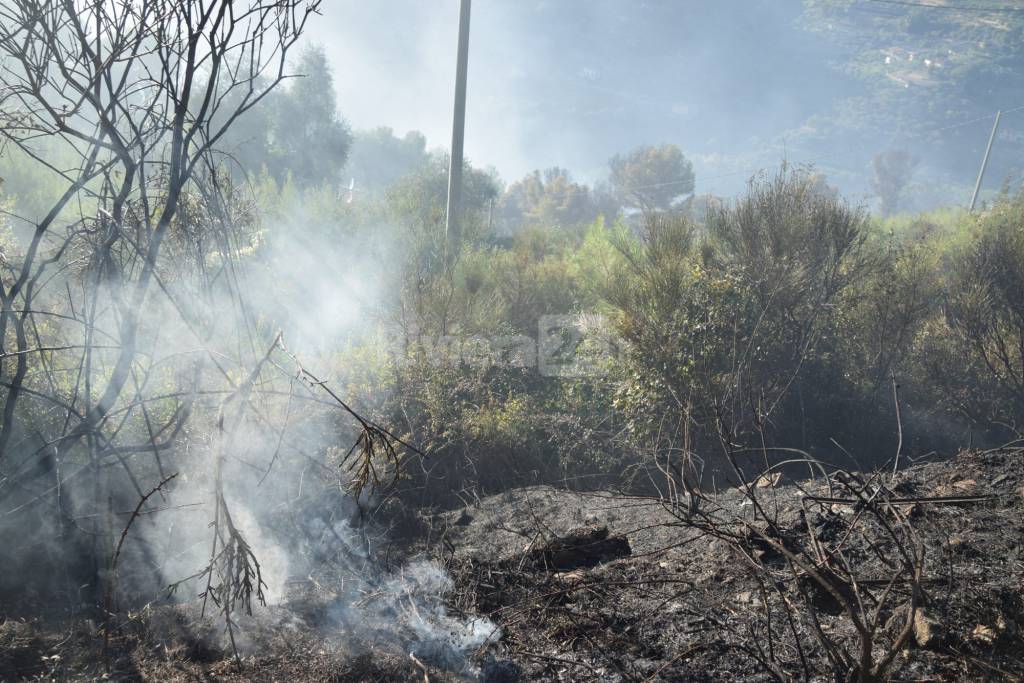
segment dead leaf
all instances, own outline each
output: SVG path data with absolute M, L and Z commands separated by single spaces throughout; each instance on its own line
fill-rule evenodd
M 941 639 L 941 628 L 940 624 L 922 609 L 918 609 L 914 615 L 913 629 L 914 639 L 919 647 L 928 647 L 933 645 Z
M 988 644 L 994 643 L 997 637 L 996 631 L 990 627 L 979 623 L 972 632 L 971 638 L 976 641 Z

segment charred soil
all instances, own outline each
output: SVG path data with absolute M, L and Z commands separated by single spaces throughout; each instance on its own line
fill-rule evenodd
M 422 514 L 417 534 L 381 561 L 393 566 L 424 554 L 446 569 L 453 582 L 438 596 L 448 613 L 466 619 L 484 617 L 498 629 L 459 662 L 436 651 L 416 650 L 399 626 L 328 618 L 340 600 L 354 597 L 316 577 L 297 583 L 284 601 L 238 623 L 241 660 L 224 644 L 222 624 L 193 605 L 154 605 L 121 615 L 105 652 L 100 621 L 85 619 L 0 620 L 0 680 L 319 681 L 450 681 L 454 680 L 669 681 L 772 680 L 782 677 L 832 679 L 822 641 L 853 647 L 858 635 L 842 601 L 861 602 L 877 617 L 876 658 L 896 642 L 912 602 L 911 589 L 898 580 L 882 544 L 860 547 L 843 536 L 860 513 L 858 506 L 838 503 L 809 516 L 800 501 L 813 494 L 829 495 L 822 480 L 760 487 L 759 504 L 771 510 L 779 543 L 702 533 L 659 499 L 602 492 L 571 492 L 548 487 L 520 489 L 489 497 L 457 510 Z M 892 680 L 1022 680 L 1024 665 L 1024 450 L 965 452 L 950 460 L 915 465 L 901 472 L 892 485 L 925 555 L 909 635 L 885 673 Z M 807 543 L 842 544 L 859 583 L 837 597 L 785 569 L 785 557 Z M 758 518 L 743 491 L 731 489 L 715 495 L 716 508 L 733 517 Z M 919 498 L 944 499 L 945 504 L 913 503 Z M 813 605 L 813 616 L 798 606 Z

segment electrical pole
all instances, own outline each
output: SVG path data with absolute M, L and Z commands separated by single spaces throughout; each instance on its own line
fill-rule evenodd
M 969 211 L 973 212 L 987 166 L 992 147 L 997 131 L 1001 115 L 1001 111 L 997 111 L 994 123 L 992 128 L 974 190 L 971 201 Z
M 451 258 L 457 253 L 461 238 L 461 234 L 459 222 L 460 216 L 462 188 L 466 93 L 471 0 L 461 0 L 457 60 L 455 97 L 446 219 L 446 247 Z

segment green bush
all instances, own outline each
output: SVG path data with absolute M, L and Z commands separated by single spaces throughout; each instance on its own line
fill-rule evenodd
M 1024 423 L 1024 192 L 999 203 L 981 219 L 969 245 L 962 250 L 953 266 L 946 307 L 947 321 L 959 346 L 984 378 L 978 380 L 990 385 L 988 405 L 982 412 L 983 420 L 991 425 L 1002 425 L 1018 435 Z
M 732 206 L 712 207 L 707 218 L 707 236 L 702 239 L 686 218 L 660 216 L 650 221 L 640 241 L 622 246 L 628 264 L 608 296 L 618 310 L 619 331 L 630 345 L 617 405 L 631 415 L 631 428 L 644 439 L 672 437 L 663 446 L 675 449 L 683 441 L 686 449 L 708 453 L 720 449 L 719 436 L 741 443 L 760 443 L 761 436 L 792 445 L 805 430 L 805 423 L 836 422 L 836 398 L 842 399 L 846 383 L 836 352 L 840 298 L 863 281 L 875 263 L 867 244 L 867 216 L 822 190 L 820 182 L 804 171 L 783 168 L 776 176 L 754 178 L 747 194 Z
M 799 447 L 828 459 L 852 452 L 862 467 L 890 459 L 895 452 L 897 424 L 892 381 L 898 383 L 904 453 L 944 452 L 1005 438 L 1021 425 L 1024 253 L 1021 198 L 1007 198 L 980 219 L 953 209 L 877 221 L 841 199 L 812 172 L 785 167 L 775 175 L 754 177 L 747 193 L 732 204 L 711 204 L 705 223 L 695 225 L 682 213 L 651 213 L 638 233 L 599 220 L 584 232 L 535 226 L 497 244 L 471 225 L 454 261 L 437 261 L 438 236 L 421 225 L 408 241 L 400 309 L 406 332 L 401 352 L 351 392 L 374 396 L 381 418 L 429 450 L 431 458 L 405 471 L 401 494 L 412 502 L 450 505 L 466 492 L 482 494 L 531 483 L 610 484 L 636 465 L 687 454 L 694 477 L 700 461 L 718 466 L 724 439 L 738 448 Z M 585 379 L 545 378 L 532 369 L 481 365 L 453 358 L 443 364 L 425 353 L 446 334 L 461 339 L 537 333 L 537 320 L 546 313 L 606 312 L 624 345 L 605 376 Z

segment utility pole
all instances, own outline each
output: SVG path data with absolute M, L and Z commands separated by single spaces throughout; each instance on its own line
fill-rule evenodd
M 459 222 L 461 206 L 466 94 L 471 0 L 461 0 L 458 43 L 455 97 L 446 219 L 446 247 L 449 258 L 456 254 L 461 240 L 461 234 Z
M 1001 110 L 997 112 L 987 145 L 970 204 L 969 212 L 973 212 L 987 166 L 990 154 L 997 131 L 1001 115 Z

